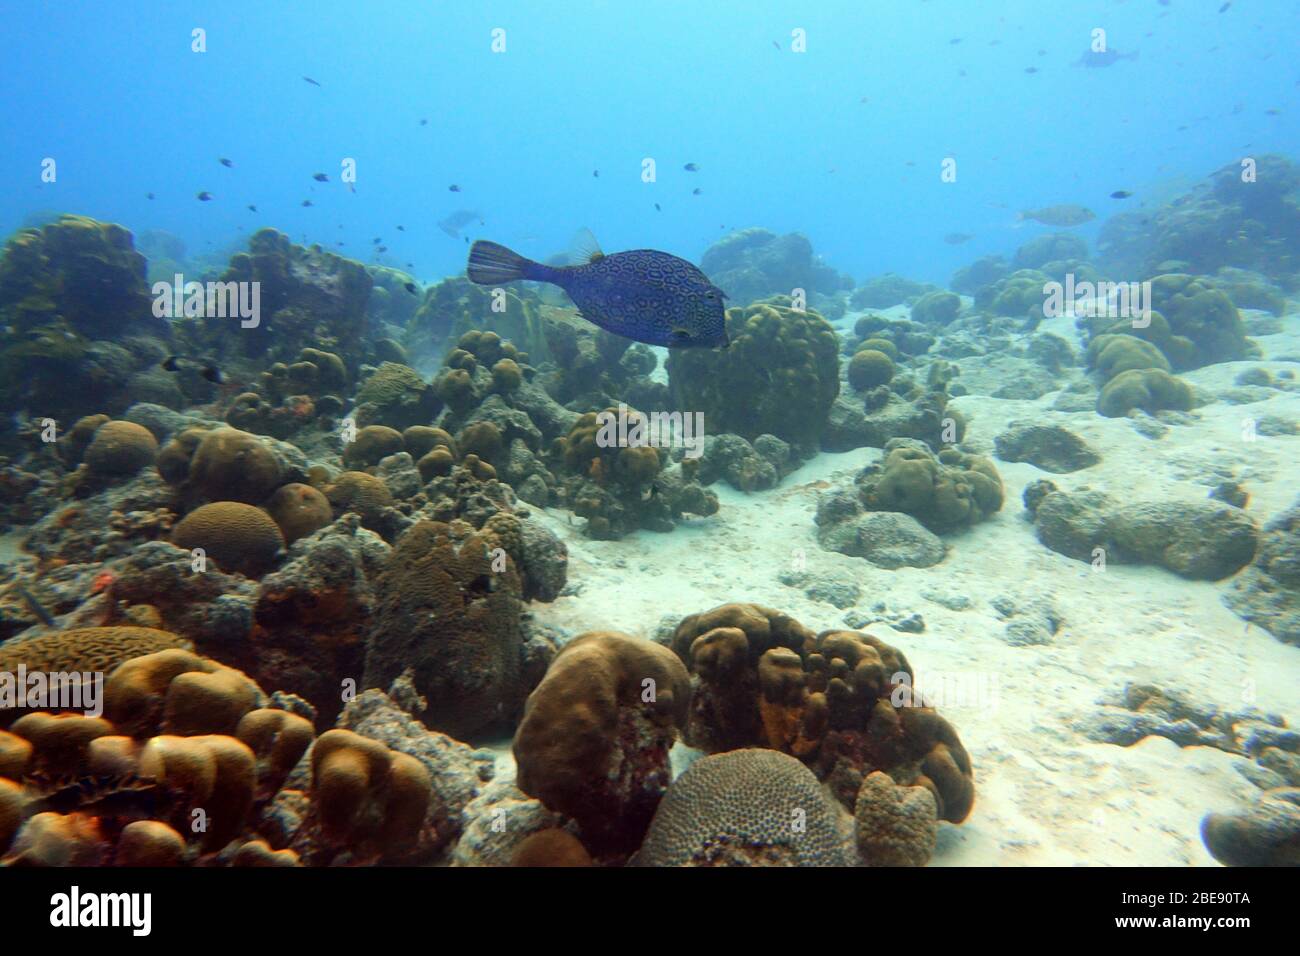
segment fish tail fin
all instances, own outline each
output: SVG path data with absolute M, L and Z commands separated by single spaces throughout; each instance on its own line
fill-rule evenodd
M 472 282 L 482 285 L 496 285 L 516 280 L 534 278 L 539 270 L 539 264 L 530 260 L 499 244 L 484 240 L 477 240 L 472 244 L 467 265 L 467 275 Z

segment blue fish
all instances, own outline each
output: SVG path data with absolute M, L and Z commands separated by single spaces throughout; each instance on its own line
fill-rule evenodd
M 526 258 L 497 243 L 479 240 L 471 246 L 467 269 L 469 279 L 479 285 L 497 285 L 521 279 L 556 284 L 568 294 L 586 320 L 614 334 L 647 344 L 675 348 L 728 346 L 723 300 L 727 297 L 699 269 L 684 259 L 657 250 L 635 250 L 607 255 L 593 248 L 584 264 L 573 266 L 549 266 Z

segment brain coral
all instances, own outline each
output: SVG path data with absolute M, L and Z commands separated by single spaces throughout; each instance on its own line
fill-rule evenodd
M 230 501 L 219 501 L 198 507 L 178 523 L 172 532 L 172 542 L 185 550 L 201 549 L 222 568 L 255 576 L 271 567 L 284 547 L 284 539 L 277 525 L 266 512 L 251 505 Z
M 100 475 L 127 475 L 132 474 L 153 463 L 158 452 L 158 444 L 152 433 L 142 426 L 128 421 L 109 421 L 99 427 L 85 452 L 84 460 L 90 472 Z
M 769 749 L 744 749 L 698 759 L 669 789 L 657 811 L 634 863 L 640 866 L 847 866 L 855 861 L 839 817 L 841 812 L 825 795 L 815 776 L 797 759 Z
M 586 843 L 598 852 L 630 850 L 637 846 L 671 775 L 667 753 L 686 717 L 690 689 L 688 673 L 672 652 L 658 644 L 610 632 L 590 632 L 573 639 L 556 655 L 544 679 L 529 697 L 514 743 L 519 789 L 578 822 Z
M 407 668 L 413 668 L 415 686 L 428 705 L 419 716 L 428 726 L 464 739 L 509 726 L 520 707 L 528 688 L 521 686 L 521 651 L 524 641 L 520 623 L 522 585 L 513 560 L 503 550 L 494 554 L 490 540 L 463 522 L 444 523 L 420 521 L 399 537 L 378 582 L 378 605 L 366 652 L 364 686 L 386 688 Z
M 726 323 L 731 346 L 723 351 L 699 349 L 671 350 L 666 365 L 676 406 L 689 412 L 703 412 L 710 433 L 733 432 L 752 442 L 761 434 L 774 434 L 807 454 L 816 450 L 818 439 L 839 389 L 838 341 L 832 326 L 815 310 L 799 311 L 774 302 L 761 302 L 727 310 Z
M 193 649 L 189 642 L 170 632 L 142 627 L 117 626 L 82 628 L 55 632 L 31 638 L 10 641 L 0 646 L 0 672 L 15 672 L 21 663 L 30 671 L 60 672 L 87 671 L 109 674 L 124 661 L 169 648 Z
M 280 529 L 288 545 L 331 523 L 332 519 L 332 509 L 328 498 L 320 491 L 309 485 L 301 483 L 289 483 L 278 488 L 267 504 L 267 511 Z
M 188 478 L 194 488 L 207 498 L 220 501 L 236 501 L 254 504 L 263 501 L 282 481 L 281 465 L 270 447 L 255 435 L 232 428 L 221 427 L 200 436 L 189 463 Z

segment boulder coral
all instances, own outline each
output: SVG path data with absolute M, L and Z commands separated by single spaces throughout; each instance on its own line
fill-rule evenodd
M 693 691 L 685 742 L 712 754 L 744 747 L 765 747 L 798 757 L 822 779 L 846 808 L 853 807 L 865 776 L 881 770 L 902 786 L 922 786 L 934 796 L 939 819 L 959 824 L 968 814 L 975 798 L 971 761 L 954 728 L 922 700 L 904 654 L 866 632 L 828 631 L 816 634 L 782 612 L 754 604 L 728 604 L 683 619 L 672 634 L 671 647 L 691 670 Z
M 585 845 L 599 854 L 627 852 L 638 846 L 671 776 L 668 752 L 685 722 L 690 695 L 689 676 L 677 657 L 661 645 L 611 632 L 590 632 L 574 638 L 556 656 L 541 683 L 529 697 L 513 746 L 520 790 L 541 800 L 546 806 L 576 820 Z
M 529 688 L 523 685 L 522 585 L 515 563 L 504 549 L 494 550 L 494 541 L 463 522 L 444 523 L 420 521 L 407 530 L 397 541 L 377 584 L 377 605 L 366 648 L 363 686 L 385 688 L 407 668 L 413 668 L 414 686 L 427 703 L 419 717 L 429 726 L 465 740 L 507 728 L 518 714 Z
M 859 499 L 864 510 L 901 512 L 913 516 L 930 530 L 937 533 L 957 530 L 987 519 L 1000 510 L 1003 502 L 1003 488 L 1000 476 L 990 460 L 981 456 L 967 454 L 953 447 L 946 447 L 936 455 L 920 442 L 907 439 L 893 439 L 885 445 L 885 456 L 880 463 L 869 466 L 855 478 Z
M 832 326 L 816 311 L 790 309 L 787 300 L 773 300 L 727 310 L 726 323 L 730 346 L 724 351 L 693 349 L 671 351 L 667 363 L 670 386 L 677 408 L 703 412 L 711 433 L 732 432 L 752 441 L 762 434 L 771 434 L 791 444 L 803 457 L 814 452 L 832 404 L 839 391 L 838 340 Z

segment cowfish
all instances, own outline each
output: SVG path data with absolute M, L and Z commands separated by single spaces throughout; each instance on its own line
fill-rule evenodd
M 1082 206 L 1067 204 L 1063 204 L 1039 209 L 1024 210 L 1017 215 L 1018 220 L 1032 220 L 1047 225 L 1061 227 L 1070 227 L 1080 225 L 1095 218 L 1095 214 L 1090 210 Z
M 494 242 L 479 240 L 472 244 L 467 265 L 468 278 L 476 284 L 493 286 L 521 279 L 555 284 L 565 291 L 587 321 L 611 333 L 647 344 L 674 348 L 697 347 L 726 347 L 729 343 L 725 327 L 724 294 L 700 269 L 684 259 L 656 250 L 641 249 L 607 255 L 592 247 L 585 263 L 571 266 L 550 266 L 526 258 Z

